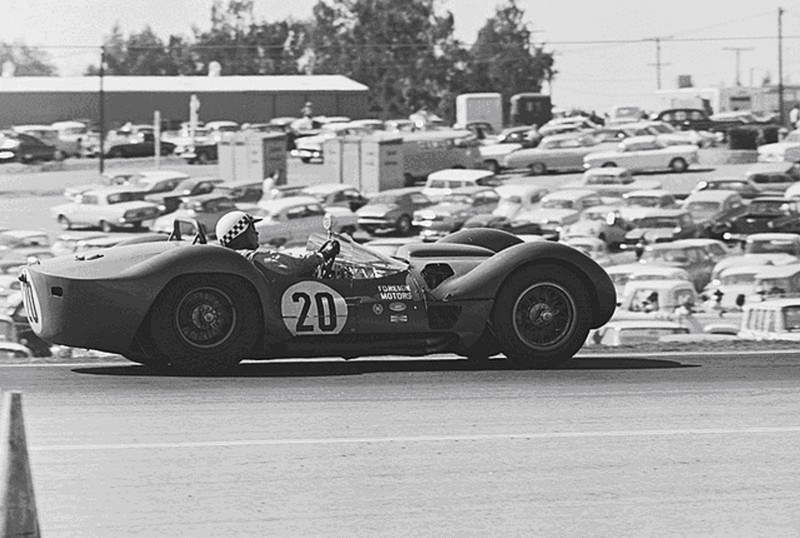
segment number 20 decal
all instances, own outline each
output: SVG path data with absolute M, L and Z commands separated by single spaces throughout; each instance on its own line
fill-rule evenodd
M 335 290 L 321 283 L 313 281 L 305 281 L 293 285 L 284 292 L 281 302 L 281 310 L 284 323 L 289 331 L 294 335 L 337 334 L 342 330 L 347 320 L 348 314 L 345 299 Z

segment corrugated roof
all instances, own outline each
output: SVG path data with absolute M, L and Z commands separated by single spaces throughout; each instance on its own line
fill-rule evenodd
M 180 92 L 191 93 L 214 92 L 275 92 L 330 91 L 366 91 L 369 87 L 341 75 L 276 75 L 272 76 L 221 76 L 217 77 L 197 76 L 103 76 L 103 89 L 107 92 Z M 0 93 L 20 92 L 98 92 L 100 85 L 99 77 L 88 76 L 84 77 L 0 77 Z

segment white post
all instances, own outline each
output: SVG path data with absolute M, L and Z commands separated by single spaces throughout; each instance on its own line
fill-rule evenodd
M 161 135 L 161 120 L 160 111 L 156 110 L 154 113 L 154 123 L 155 165 L 156 169 L 160 168 L 161 146 L 160 147 Z

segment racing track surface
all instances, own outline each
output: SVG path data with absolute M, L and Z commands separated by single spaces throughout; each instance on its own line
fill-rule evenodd
M 454 360 L 245 363 L 231 376 L 207 378 L 161 376 L 129 363 L 46 366 L 0 366 L 2 390 L 21 389 L 40 522 L 44 536 L 616 536 L 796 536 L 800 530 L 800 457 L 800 368 L 796 352 L 755 355 L 595 356 L 575 359 L 569 368 L 547 371 L 515 371 L 498 360 L 479 370 Z

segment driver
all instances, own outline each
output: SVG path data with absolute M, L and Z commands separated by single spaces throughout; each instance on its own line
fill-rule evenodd
M 304 256 L 293 256 L 259 244 L 258 232 L 253 224 L 263 219 L 254 217 L 242 211 L 234 210 L 222 216 L 216 226 L 216 235 L 221 245 L 235 250 L 252 262 L 258 263 L 279 274 L 297 276 L 311 276 L 318 265 L 334 258 L 340 252 L 340 243 L 335 240 L 328 241 L 318 252 L 310 253 Z

